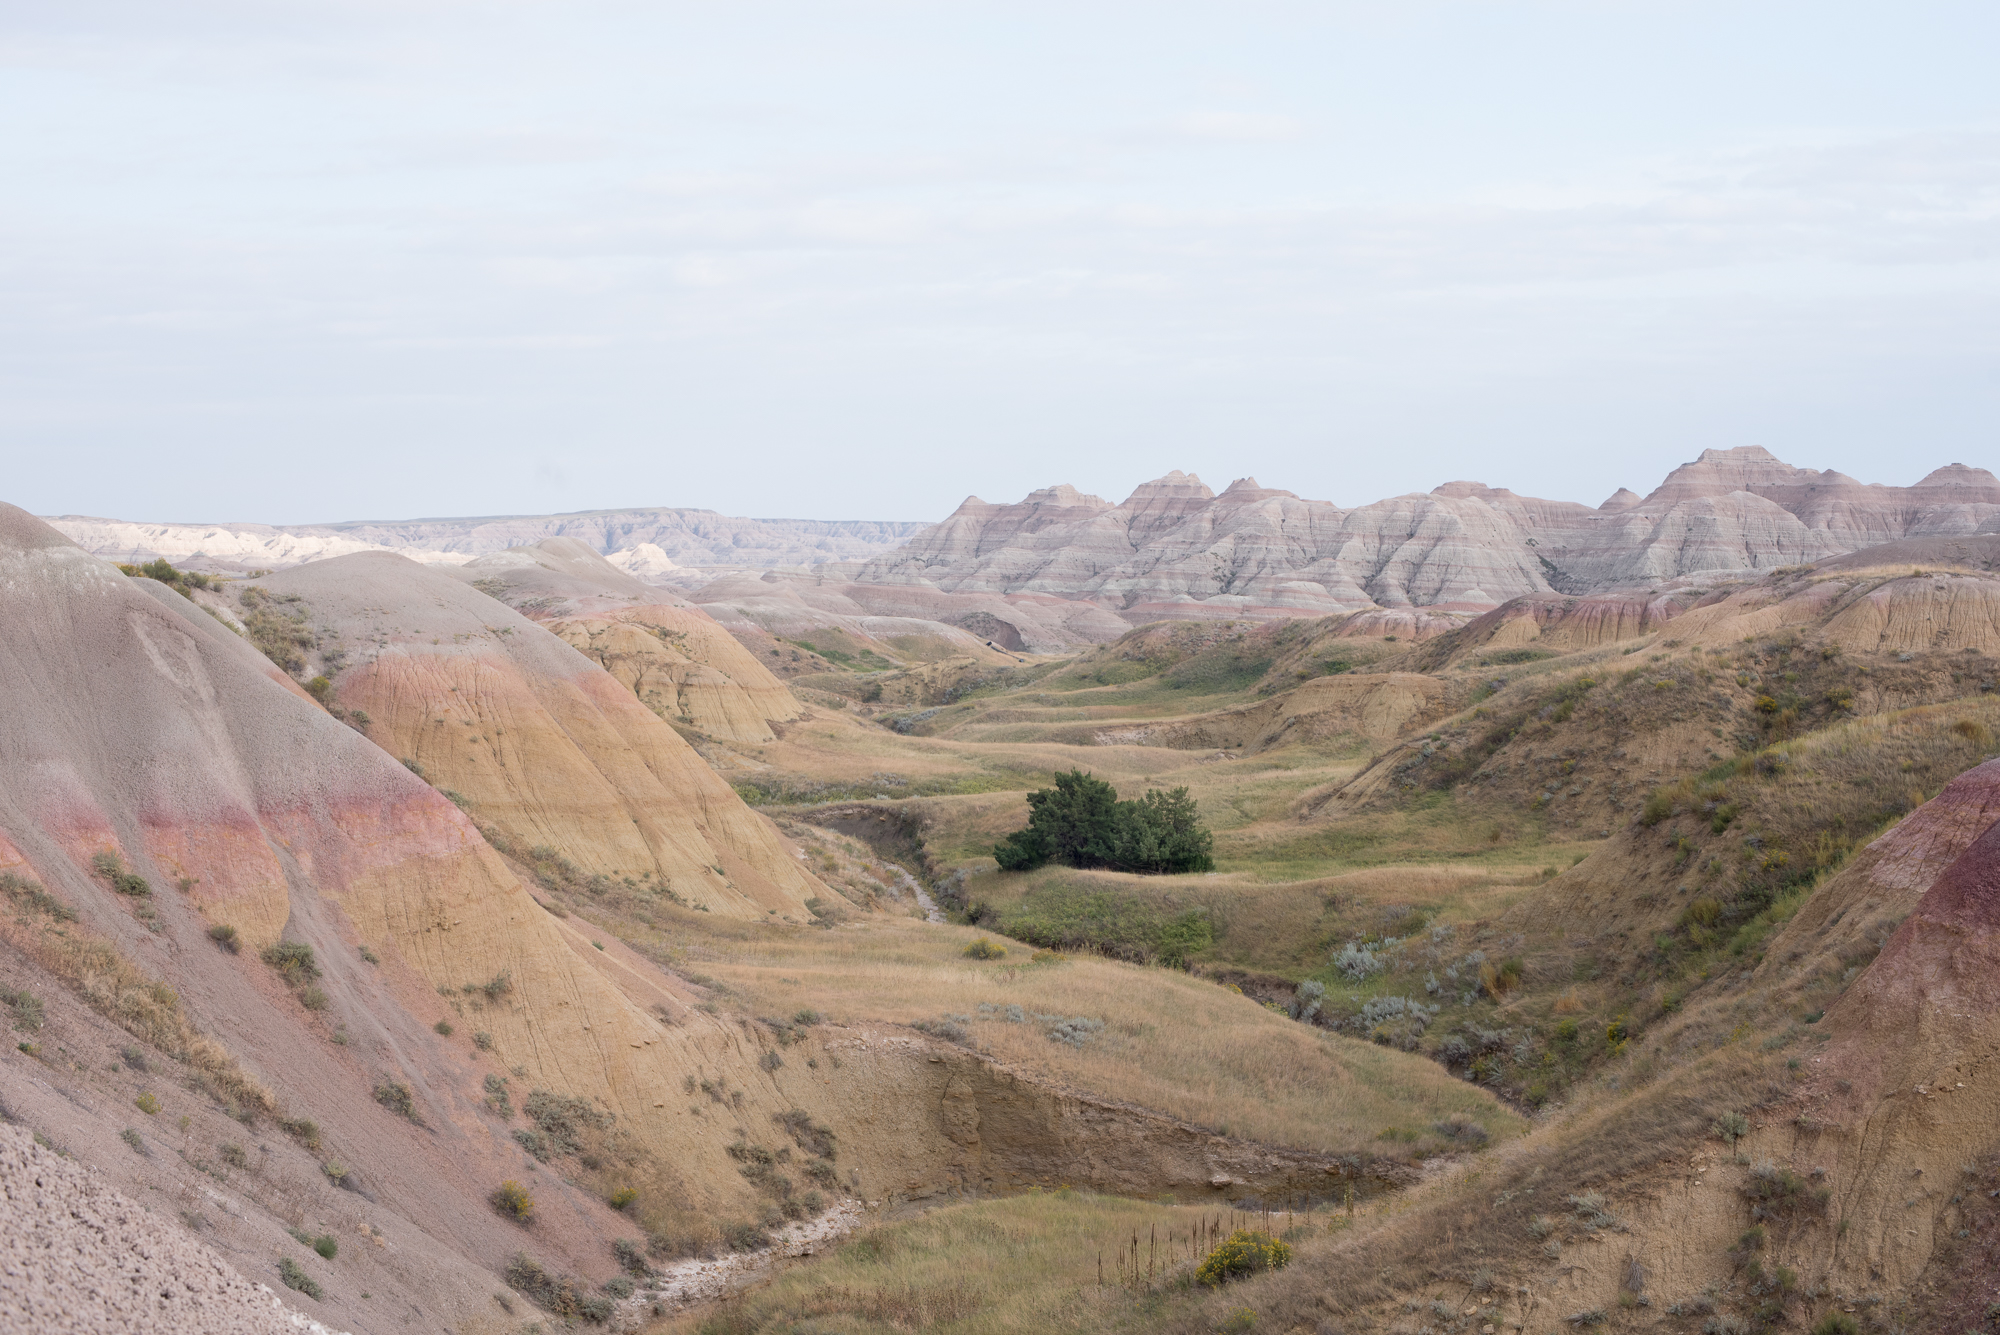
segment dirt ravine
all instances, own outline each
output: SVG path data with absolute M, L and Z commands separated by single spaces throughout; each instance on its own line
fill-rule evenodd
M 754 1252 L 733 1254 L 711 1259 L 693 1259 L 666 1266 L 641 1282 L 633 1294 L 619 1303 L 612 1328 L 635 1332 L 655 1316 L 728 1297 L 761 1278 L 786 1259 L 810 1257 L 824 1251 L 864 1224 L 869 1205 L 857 1199 L 842 1200 L 818 1217 L 787 1225 L 776 1233 L 770 1246 Z

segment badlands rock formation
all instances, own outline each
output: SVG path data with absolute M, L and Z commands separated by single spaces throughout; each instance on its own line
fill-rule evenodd
M 1756 446 L 1709 452 L 1676 470 L 1646 498 L 1622 490 L 1599 507 L 1529 498 L 1478 483 L 1460 482 L 1350 510 L 1239 480 L 1218 496 L 1193 476 L 1176 472 L 1142 486 L 1118 506 L 1063 485 L 1034 493 L 1016 505 L 993 505 L 971 497 L 948 520 L 859 568 L 855 583 L 923 585 L 955 593 L 1041 594 L 1090 599 L 1132 621 L 1168 616 L 1299 615 L 1409 606 L 1477 614 L 1519 596 L 1641 588 L 1711 572 L 1755 571 L 1816 561 L 1884 542 L 2000 529 L 2000 480 L 1983 470 L 1950 464 L 1908 488 L 1863 484 L 1841 474 L 1792 468 Z
M 733 1027 L 694 1008 L 689 992 L 627 955 L 597 950 L 577 923 L 550 916 L 456 806 L 378 747 L 307 699 L 245 641 L 164 585 L 128 579 L 18 509 L 0 507 L 0 751 L 0 869 L 77 917 L 61 938 L 88 952 L 95 939 L 166 991 L 134 986 L 101 958 L 88 980 L 102 1010 L 178 1003 L 275 1095 L 288 1116 L 316 1123 L 312 1157 L 266 1124 L 264 1168 L 223 1191 L 145 1144 L 173 1114 L 230 1125 L 170 1072 L 159 1082 L 162 1122 L 121 1147 L 117 1128 L 146 1118 L 130 1101 L 65 1088 L 118 1052 L 101 1019 L 69 1002 L 65 983 L 43 975 L 32 990 L 50 1001 L 46 1050 L 91 1054 L 89 1067 L 9 1052 L 0 1079 L 8 1114 L 56 1131 L 80 1151 L 103 1145 L 111 1163 L 262 1253 L 283 1232 L 268 1207 L 366 1225 L 405 1260 L 363 1281 L 380 1299 L 372 1309 L 348 1291 L 338 1324 L 356 1329 L 436 1328 L 490 1304 L 494 1269 L 525 1240 L 484 1202 L 497 1181 L 536 1170 L 481 1090 L 483 1076 L 512 1080 L 517 1100 L 537 1087 L 598 1105 L 669 1163 L 676 1190 L 699 1209 L 748 1211 L 748 1191 L 709 1131 L 660 1099 L 698 1070 L 742 1086 L 761 1118 L 788 1106 Z M 632 1224 L 590 1196 L 545 1175 L 535 1182 L 547 1219 L 530 1244 L 549 1263 L 608 1272 L 605 1247 Z M 259 955 L 281 938 L 310 947 L 318 974 L 308 1006 Z M 110 855 L 151 886 L 147 895 L 119 894 L 93 864 Z M 432 1027 L 462 1007 L 488 1040 L 479 1050 Z M 253 1139 L 241 1129 L 183 1146 L 206 1159 L 219 1139 Z M 396 1116 L 374 1092 L 397 1086 L 409 1115 Z M 210 940 L 210 927 L 234 927 L 240 954 Z M 344 1164 L 348 1191 L 320 1170 L 319 1160 Z M 439 665 L 435 685 L 448 694 L 451 665 Z
M 585 873 L 644 880 L 689 904 L 730 915 L 808 917 L 803 901 L 825 893 L 765 818 L 750 811 L 678 734 L 599 665 L 538 624 L 448 574 L 387 553 L 363 553 L 282 571 L 257 586 L 278 597 L 295 596 L 341 664 L 333 688 L 342 707 L 367 715 L 369 736 L 438 785 L 462 797 L 477 820 L 521 850 L 552 848 Z
M 159 557 L 204 570 L 276 569 L 365 550 L 390 550 L 424 562 L 456 563 L 553 538 L 571 538 L 617 560 L 620 567 L 645 579 L 671 578 L 687 566 L 798 566 L 866 558 L 897 544 L 924 527 L 921 523 L 737 518 L 697 509 L 633 509 L 541 516 L 355 522 L 321 525 L 147 523 L 64 515 L 48 522 L 89 552 L 117 561 L 139 563 Z
M 601 669 L 539 626 L 454 578 L 384 553 L 363 553 L 285 573 L 263 587 L 308 606 L 322 641 L 347 647 L 335 701 L 395 753 L 331 715 L 224 623 L 163 584 L 125 577 L 20 510 L 0 514 L 0 866 L 1 986 L 40 998 L 35 1041 L 0 1054 L 0 1109 L 107 1173 L 118 1192 L 200 1232 L 238 1271 L 271 1281 L 287 1258 L 325 1290 L 291 1297 L 333 1327 L 360 1332 L 465 1329 L 500 1320 L 501 1270 L 517 1252 L 595 1285 L 618 1271 L 610 1243 L 645 1230 L 677 1246 L 716 1245 L 721 1227 L 756 1219 L 770 1204 L 730 1152 L 744 1143 L 790 1152 L 788 1126 L 837 1151 L 838 1190 L 876 1198 L 1056 1180 L 1144 1194 L 1203 1190 L 1216 1175 L 1258 1189 L 1339 1170 L 1326 1156 L 1280 1153 L 1007 1073 L 969 1052 L 892 1026 L 824 1024 L 785 1060 L 772 1028 L 716 1011 L 711 998 L 574 913 L 548 911 L 463 810 L 396 758 L 411 752 L 467 788 L 466 805 L 529 841 L 558 815 L 615 869 L 628 855 L 728 913 L 737 900 L 790 908 L 816 884 L 666 726 Z M 604 1166 L 538 1162 L 517 1135 L 536 1098 L 566 1098 L 617 1133 Z M 185 1063 L 227 1049 L 274 1108 L 224 1105 Z M 506 1178 L 528 1183 L 537 1205 L 532 1229 L 502 1219 L 486 1198 Z M 139 1017 L 166 1006 L 202 1031 L 177 1049 L 146 1041 Z M 279 941 L 310 948 L 313 973 L 289 982 L 263 953 Z M 324 1261 L 292 1237 L 294 1227 L 334 1236 L 340 1255 Z M 626 1181 L 642 1188 L 635 1215 L 614 1211 L 601 1196 Z M 723 873 L 681 882 L 682 866 L 712 857 Z M 123 894 L 99 858 L 147 884 Z
M 664 589 L 633 578 L 577 539 L 558 538 L 479 558 L 453 571 L 461 578 L 541 624 L 610 673 L 663 719 L 722 740 L 757 743 L 774 740 L 770 724 L 799 718 L 804 708 L 762 663 L 704 611 Z

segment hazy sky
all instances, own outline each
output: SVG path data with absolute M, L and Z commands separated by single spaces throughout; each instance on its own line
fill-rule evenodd
M 934 519 L 971 492 L 1002 501 L 1059 480 L 1114 498 L 1174 467 L 1221 487 L 1239 475 L 1350 506 L 1461 477 L 1594 504 L 1622 484 L 1643 491 L 1702 447 L 1760 443 L 1792 462 L 1900 484 L 1951 460 L 1993 467 L 2000 359 L 2000 7 L 1988 3 L 1258 3 L 667 3 L 242 0 L 0 1 L 0 496 L 39 512 L 283 522 L 680 504 L 762 516 Z

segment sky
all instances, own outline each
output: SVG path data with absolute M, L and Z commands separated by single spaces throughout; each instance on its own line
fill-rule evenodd
M 769 517 L 934 520 L 972 493 L 999 502 L 1060 481 L 1113 499 L 1173 468 L 1220 488 L 1239 477 L 1351 506 L 1461 478 L 1594 505 L 1622 485 L 1643 493 L 1701 449 L 1759 444 L 1792 463 L 1903 485 L 1950 461 L 2000 468 L 1993 427 L 2000 404 L 2000 8 L 1989 4 L 1489 0 L 1202 4 L 501 0 L 0 0 L 0 497 L 41 514 L 285 523 L 667 505 Z

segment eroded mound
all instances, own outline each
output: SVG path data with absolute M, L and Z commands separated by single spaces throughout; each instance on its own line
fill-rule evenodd
M 666 590 L 640 582 L 574 539 L 559 538 L 477 559 L 452 573 L 539 623 L 605 669 L 664 720 L 725 741 L 758 743 L 773 740 L 772 723 L 798 719 L 804 709 L 773 673 L 701 609 Z
M 390 555 L 369 553 L 305 566 L 270 577 L 260 587 L 272 596 L 297 598 L 340 663 L 333 690 L 340 705 L 367 717 L 370 737 L 465 804 L 478 823 L 524 854 L 551 849 L 583 875 L 642 880 L 667 897 L 719 913 L 805 917 L 804 901 L 823 892 L 766 820 L 752 813 L 676 733 L 603 669 L 541 626 L 450 576 Z

